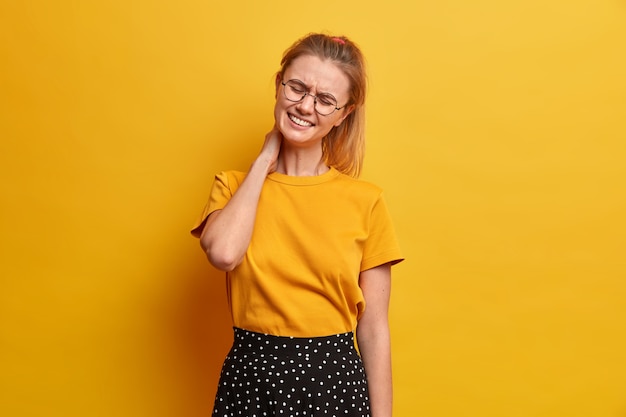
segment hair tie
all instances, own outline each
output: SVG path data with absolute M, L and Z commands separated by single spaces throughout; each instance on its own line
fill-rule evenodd
M 345 45 L 346 44 L 345 40 L 342 39 L 338 37 L 334 37 L 330 39 L 342 45 Z

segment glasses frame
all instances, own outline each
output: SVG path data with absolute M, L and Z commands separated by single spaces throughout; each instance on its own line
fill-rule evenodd
M 345 108 L 348 104 L 348 103 L 343 106 L 339 107 L 335 106 L 331 112 L 326 114 L 320 112 L 317 108 L 317 103 L 318 97 L 306 91 L 303 94 L 301 98 L 297 100 L 293 100 L 287 97 L 286 89 L 287 83 L 292 82 L 292 81 L 302 85 L 308 91 L 309 87 L 301 81 L 296 79 L 291 79 L 286 81 L 281 81 L 283 88 L 283 94 L 286 99 L 291 102 L 297 103 L 303 101 L 307 95 L 312 97 L 314 100 L 314 110 L 322 116 L 328 116 L 332 114 L 336 111 Z M 328 93 L 324 93 L 330 96 L 337 102 L 335 97 Z

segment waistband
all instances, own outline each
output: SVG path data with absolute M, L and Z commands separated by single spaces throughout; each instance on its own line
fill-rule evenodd
M 354 341 L 354 332 L 349 332 L 326 336 L 318 337 L 294 337 L 270 335 L 251 331 L 234 327 L 234 339 L 233 348 L 240 352 L 246 352 L 263 353 L 281 355 L 327 355 L 339 353 L 346 353 L 355 350 Z

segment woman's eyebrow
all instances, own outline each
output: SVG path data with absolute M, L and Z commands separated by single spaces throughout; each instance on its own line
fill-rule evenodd
M 299 79 L 295 78 L 294 78 L 287 80 L 290 81 L 295 82 L 301 85 L 306 88 L 307 92 L 311 90 L 311 87 Z M 335 95 L 327 91 L 320 91 L 322 92 L 317 92 L 316 96 L 317 95 L 321 94 L 333 96 Z

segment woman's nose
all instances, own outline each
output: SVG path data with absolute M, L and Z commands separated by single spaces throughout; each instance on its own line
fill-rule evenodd
M 307 113 L 311 113 L 314 111 L 316 102 L 316 97 L 312 95 L 307 93 L 300 103 L 299 104 L 299 109 Z

